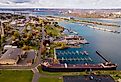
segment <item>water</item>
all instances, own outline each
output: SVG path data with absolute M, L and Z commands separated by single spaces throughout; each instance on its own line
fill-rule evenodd
M 84 45 L 82 49 L 86 50 L 91 54 L 92 54 L 91 56 L 94 60 L 95 58 L 95 62 L 97 59 L 97 63 L 99 59 L 100 61 L 99 57 L 98 59 L 96 55 L 95 57 L 95 51 L 98 50 L 106 59 L 110 60 L 114 63 L 117 63 L 118 65 L 118 70 L 121 70 L 121 61 L 120 63 L 121 55 L 121 33 L 120 34 L 110 33 L 112 32 L 107 32 L 99 30 L 95 30 L 87 27 L 88 26 L 82 26 L 78 24 L 74 23 L 63 22 L 59 22 L 59 25 L 64 26 L 62 27 L 70 28 L 78 32 L 80 36 L 81 35 L 85 37 L 85 39 L 87 39 L 90 44 L 85 46 Z M 77 19 L 86 20 L 98 21 L 101 22 L 112 23 L 116 24 L 121 25 L 121 19 L 116 19 L 112 20 L 114 19 L 111 20 L 107 19 L 87 18 L 79 18 Z M 51 13 L 50 14 L 45 12 L 41 13 L 35 13 L 38 15 L 42 15 L 40 14 L 44 15 L 59 16 L 59 15 Z M 121 32 L 121 27 L 120 28 L 114 27 L 108 27 L 100 26 L 102 27 L 110 29 L 117 30 Z
M 121 64 L 120 60 L 121 56 L 121 34 L 116 34 L 108 32 L 100 31 L 101 30 L 96 30 L 89 28 L 86 26 L 82 26 L 78 24 L 73 23 L 61 22 L 58 24 L 67 28 L 70 28 L 78 32 L 80 36 L 81 35 L 84 36 L 89 42 L 90 44 L 86 46 L 89 46 L 84 49 L 87 49 L 90 53 L 95 54 L 96 49 L 97 50 L 102 54 L 103 54 L 103 56 L 109 60 L 110 60 L 114 63 L 117 63 L 118 65 L 118 69 L 121 69 Z M 112 28 L 115 29 L 121 32 L 121 28 L 120 28 L 114 27 L 116 28 Z M 118 20 L 118 23 L 116 23 L 121 25 L 121 22 L 120 24 Z M 95 56 L 94 58 L 96 59 Z
M 54 11 L 50 11 L 48 12 L 35 12 L 31 13 L 39 16 L 41 15 L 42 16 L 63 16 L 58 13 L 60 12 Z

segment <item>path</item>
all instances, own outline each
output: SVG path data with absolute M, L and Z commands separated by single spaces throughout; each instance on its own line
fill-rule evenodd
M 33 68 L 32 69 L 33 73 L 34 73 L 33 77 L 32 82 L 38 82 L 39 78 L 40 78 L 40 74 L 37 68 L 37 67 Z

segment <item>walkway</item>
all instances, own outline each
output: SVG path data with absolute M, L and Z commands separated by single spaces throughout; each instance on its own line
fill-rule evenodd
M 37 68 L 40 64 L 41 62 L 41 51 L 43 43 L 43 41 L 45 38 L 43 37 L 45 37 L 44 33 L 45 35 L 44 28 L 42 26 L 42 37 L 40 45 L 40 50 L 38 50 L 38 54 L 37 63 L 36 61 L 35 65 L 32 65 L 36 67 L 32 68 L 33 73 L 34 73 L 33 77 L 32 82 L 38 82 L 39 78 L 40 78 L 40 74 Z
M 32 82 L 38 82 L 39 78 L 40 78 L 40 74 L 37 68 L 37 67 L 33 68 L 32 69 L 33 73 L 34 73 L 33 77 Z

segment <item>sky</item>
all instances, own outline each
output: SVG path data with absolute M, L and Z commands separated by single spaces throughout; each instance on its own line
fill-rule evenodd
M 7 8 L 5 7 L 10 8 L 17 8 L 15 7 L 20 8 L 72 8 L 87 9 L 93 9 L 97 8 L 95 9 L 110 8 L 121 8 L 121 0 L 0 0 L 0 8 Z

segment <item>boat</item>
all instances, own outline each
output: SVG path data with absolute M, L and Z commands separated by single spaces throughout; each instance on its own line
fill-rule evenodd
M 88 55 L 88 52 L 86 51 L 82 52 L 86 55 Z
M 84 53 L 80 51 L 80 54 L 83 55 Z
M 108 64 L 110 63 L 106 64 L 108 63 L 93 64 L 87 64 L 89 63 L 83 64 L 67 64 L 67 66 L 66 68 L 64 64 L 50 64 L 46 65 L 42 63 L 41 66 L 43 71 L 56 72 L 76 72 L 88 70 L 92 69 L 93 70 L 116 70 L 117 66 L 114 64 Z
M 77 50 L 76 53 L 79 53 Z

